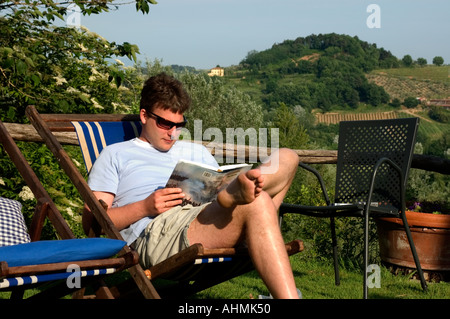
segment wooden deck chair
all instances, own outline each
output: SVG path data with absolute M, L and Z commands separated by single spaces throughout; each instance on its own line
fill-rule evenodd
M 72 293 L 75 298 L 93 298 L 84 294 L 84 288 L 88 285 L 93 285 L 96 298 L 113 298 L 112 293 L 100 278 L 125 269 L 138 262 L 138 255 L 132 251 L 115 258 L 110 258 L 122 250 L 126 243 L 119 240 L 104 238 L 76 239 L 73 233 L 39 180 L 1 121 L 0 122 L 0 141 L 4 149 L 35 196 L 37 203 L 29 231 L 25 223 L 21 210 L 22 204 L 15 200 L 0 197 L 0 291 L 12 291 L 11 298 L 23 298 L 25 289 L 38 288 L 39 293 L 35 294 L 30 298 L 51 298 L 62 297 Z M 41 233 L 46 217 L 50 220 L 61 240 L 40 240 Z
M 97 200 L 85 181 L 52 132 L 75 131 L 75 127 L 78 132 L 79 143 L 86 161 L 86 167 L 88 171 L 103 147 L 109 144 L 109 134 L 104 134 L 105 128 L 111 125 L 116 126 L 116 132 L 114 140 L 119 137 L 123 140 L 138 136 L 140 129 L 139 117 L 135 115 L 77 115 L 39 114 L 34 106 L 29 106 L 26 113 L 33 125 L 57 158 L 65 172 L 72 180 L 77 187 L 104 232 L 108 237 L 122 239 L 121 235 L 111 222 L 105 222 L 108 220 L 106 210 Z M 145 271 L 138 264 L 130 269 L 133 273 L 133 279 L 141 291 L 143 296 L 149 298 L 161 297 L 166 295 L 162 288 L 158 288 L 158 293 L 152 291 L 151 295 L 147 292 L 154 288 L 150 281 L 160 278 L 167 279 L 176 284 L 176 289 L 172 285 L 168 292 L 172 296 L 184 296 L 192 294 L 254 269 L 246 249 L 241 250 L 232 248 L 222 249 L 206 249 L 200 244 L 195 244 L 190 247 Z M 303 250 L 303 242 L 298 239 L 286 244 L 287 251 L 290 256 Z M 90 140 L 89 144 L 84 142 Z

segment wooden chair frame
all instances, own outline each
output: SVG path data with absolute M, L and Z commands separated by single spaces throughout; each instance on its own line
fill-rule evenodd
M 10 135 L 4 124 L 0 120 L 0 142 L 26 183 L 32 191 L 37 201 L 31 224 L 29 231 L 31 241 L 36 241 L 40 240 L 41 234 L 45 219 L 48 218 L 55 229 L 57 234 L 62 240 L 67 239 L 76 239 L 72 231 L 47 192 L 30 166 L 22 153 Z M 76 264 L 81 270 L 85 270 L 114 267 L 117 273 L 138 262 L 138 255 L 134 252 L 130 251 L 122 254 L 118 258 L 101 259 L 72 262 L 64 262 L 48 264 L 18 266 L 12 267 L 8 266 L 7 262 L 0 260 L 0 279 L 34 275 L 34 276 L 66 271 L 69 264 Z M 83 279 L 82 286 L 83 288 L 74 293 L 74 298 L 93 298 L 93 296 L 85 296 L 85 287 L 90 284 L 95 286 L 95 298 L 114 298 L 110 290 L 101 279 L 91 277 Z M 61 297 L 71 293 L 73 289 L 69 288 L 65 283 L 61 283 L 53 287 L 31 297 L 34 298 L 50 298 Z M 10 298 L 23 298 L 24 290 L 40 285 L 39 283 L 11 288 L 13 292 Z

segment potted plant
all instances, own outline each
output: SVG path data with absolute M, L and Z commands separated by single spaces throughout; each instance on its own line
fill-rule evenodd
M 427 202 L 414 202 L 407 204 L 406 216 L 411 230 L 412 236 L 419 258 L 422 267 L 424 271 L 435 272 L 446 272 L 450 271 L 450 211 L 448 203 L 435 202 L 431 203 Z M 376 219 L 380 250 L 380 255 L 382 262 L 403 268 L 416 268 L 404 228 L 402 220 L 398 218 L 380 218 Z

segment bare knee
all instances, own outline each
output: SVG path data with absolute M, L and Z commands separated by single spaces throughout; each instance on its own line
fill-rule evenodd
M 299 162 L 299 157 L 297 153 L 291 149 L 287 148 L 280 148 L 275 151 L 267 158 L 262 160 L 264 166 L 275 168 L 275 173 L 280 167 L 285 171 L 286 169 L 291 170 L 296 170 L 298 166 Z
M 279 151 L 280 163 L 291 166 L 296 168 L 298 165 L 299 161 L 299 157 L 297 153 L 293 150 L 288 148 L 281 148 Z
M 278 223 L 277 212 L 271 198 L 264 190 L 252 203 L 244 205 L 238 205 L 233 208 L 223 208 L 216 202 L 212 203 L 204 209 L 190 225 L 188 232 L 188 239 L 190 243 L 198 242 L 209 248 L 229 247 L 233 247 L 241 242 L 245 238 L 249 229 L 253 232 L 258 229 L 265 230 Z
M 263 191 L 252 203 L 245 205 L 239 207 L 240 213 L 245 215 L 247 222 L 257 219 L 263 218 L 264 219 L 274 217 L 277 215 L 277 210 L 273 202 L 272 198 L 267 192 Z

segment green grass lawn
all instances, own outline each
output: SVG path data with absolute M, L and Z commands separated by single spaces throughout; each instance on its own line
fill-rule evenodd
M 334 282 L 334 272 L 332 264 L 328 262 L 321 262 L 317 260 L 308 258 L 301 253 L 291 257 L 291 262 L 294 273 L 297 286 L 301 291 L 304 299 L 360 299 L 363 295 L 363 278 L 362 273 L 357 270 L 340 269 L 341 278 L 341 282 L 340 286 L 336 286 Z M 428 283 L 428 291 L 424 292 L 418 280 L 412 279 L 405 275 L 394 275 L 386 267 L 381 267 L 381 277 L 380 281 L 381 287 L 369 289 L 369 299 L 450 299 L 450 282 Z M 251 272 L 206 290 L 196 295 L 195 298 L 218 299 L 245 299 L 258 298 L 259 295 L 268 295 L 269 293 L 256 272 Z
M 326 261 L 321 261 L 308 257 L 306 252 L 302 252 L 290 258 L 297 286 L 301 291 L 304 299 L 328 300 L 339 299 L 361 299 L 363 295 L 363 280 L 362 273 L 356 269 L 340 268 L 341 282 L 340 286 L 334 285 L 334 272 L 332 264 Z M 381 267 L 380 288 L 369 288 L 369 299 L 450 299 L 450 282 L 428 282 L 428 291 L 424 292 L 421 287 L 420 282 L 405 275 L 393 275 L 386 267 Z M 270 295 L 257 273 L 253 271 L 220 284 L 196 294 L 190 299 L 258 299 L 258 295 Z M 8 299 L 10 292 L 0 292 L 0 299 Z M 26 297 L 32 295 L 34 291 L 26 291 Z

